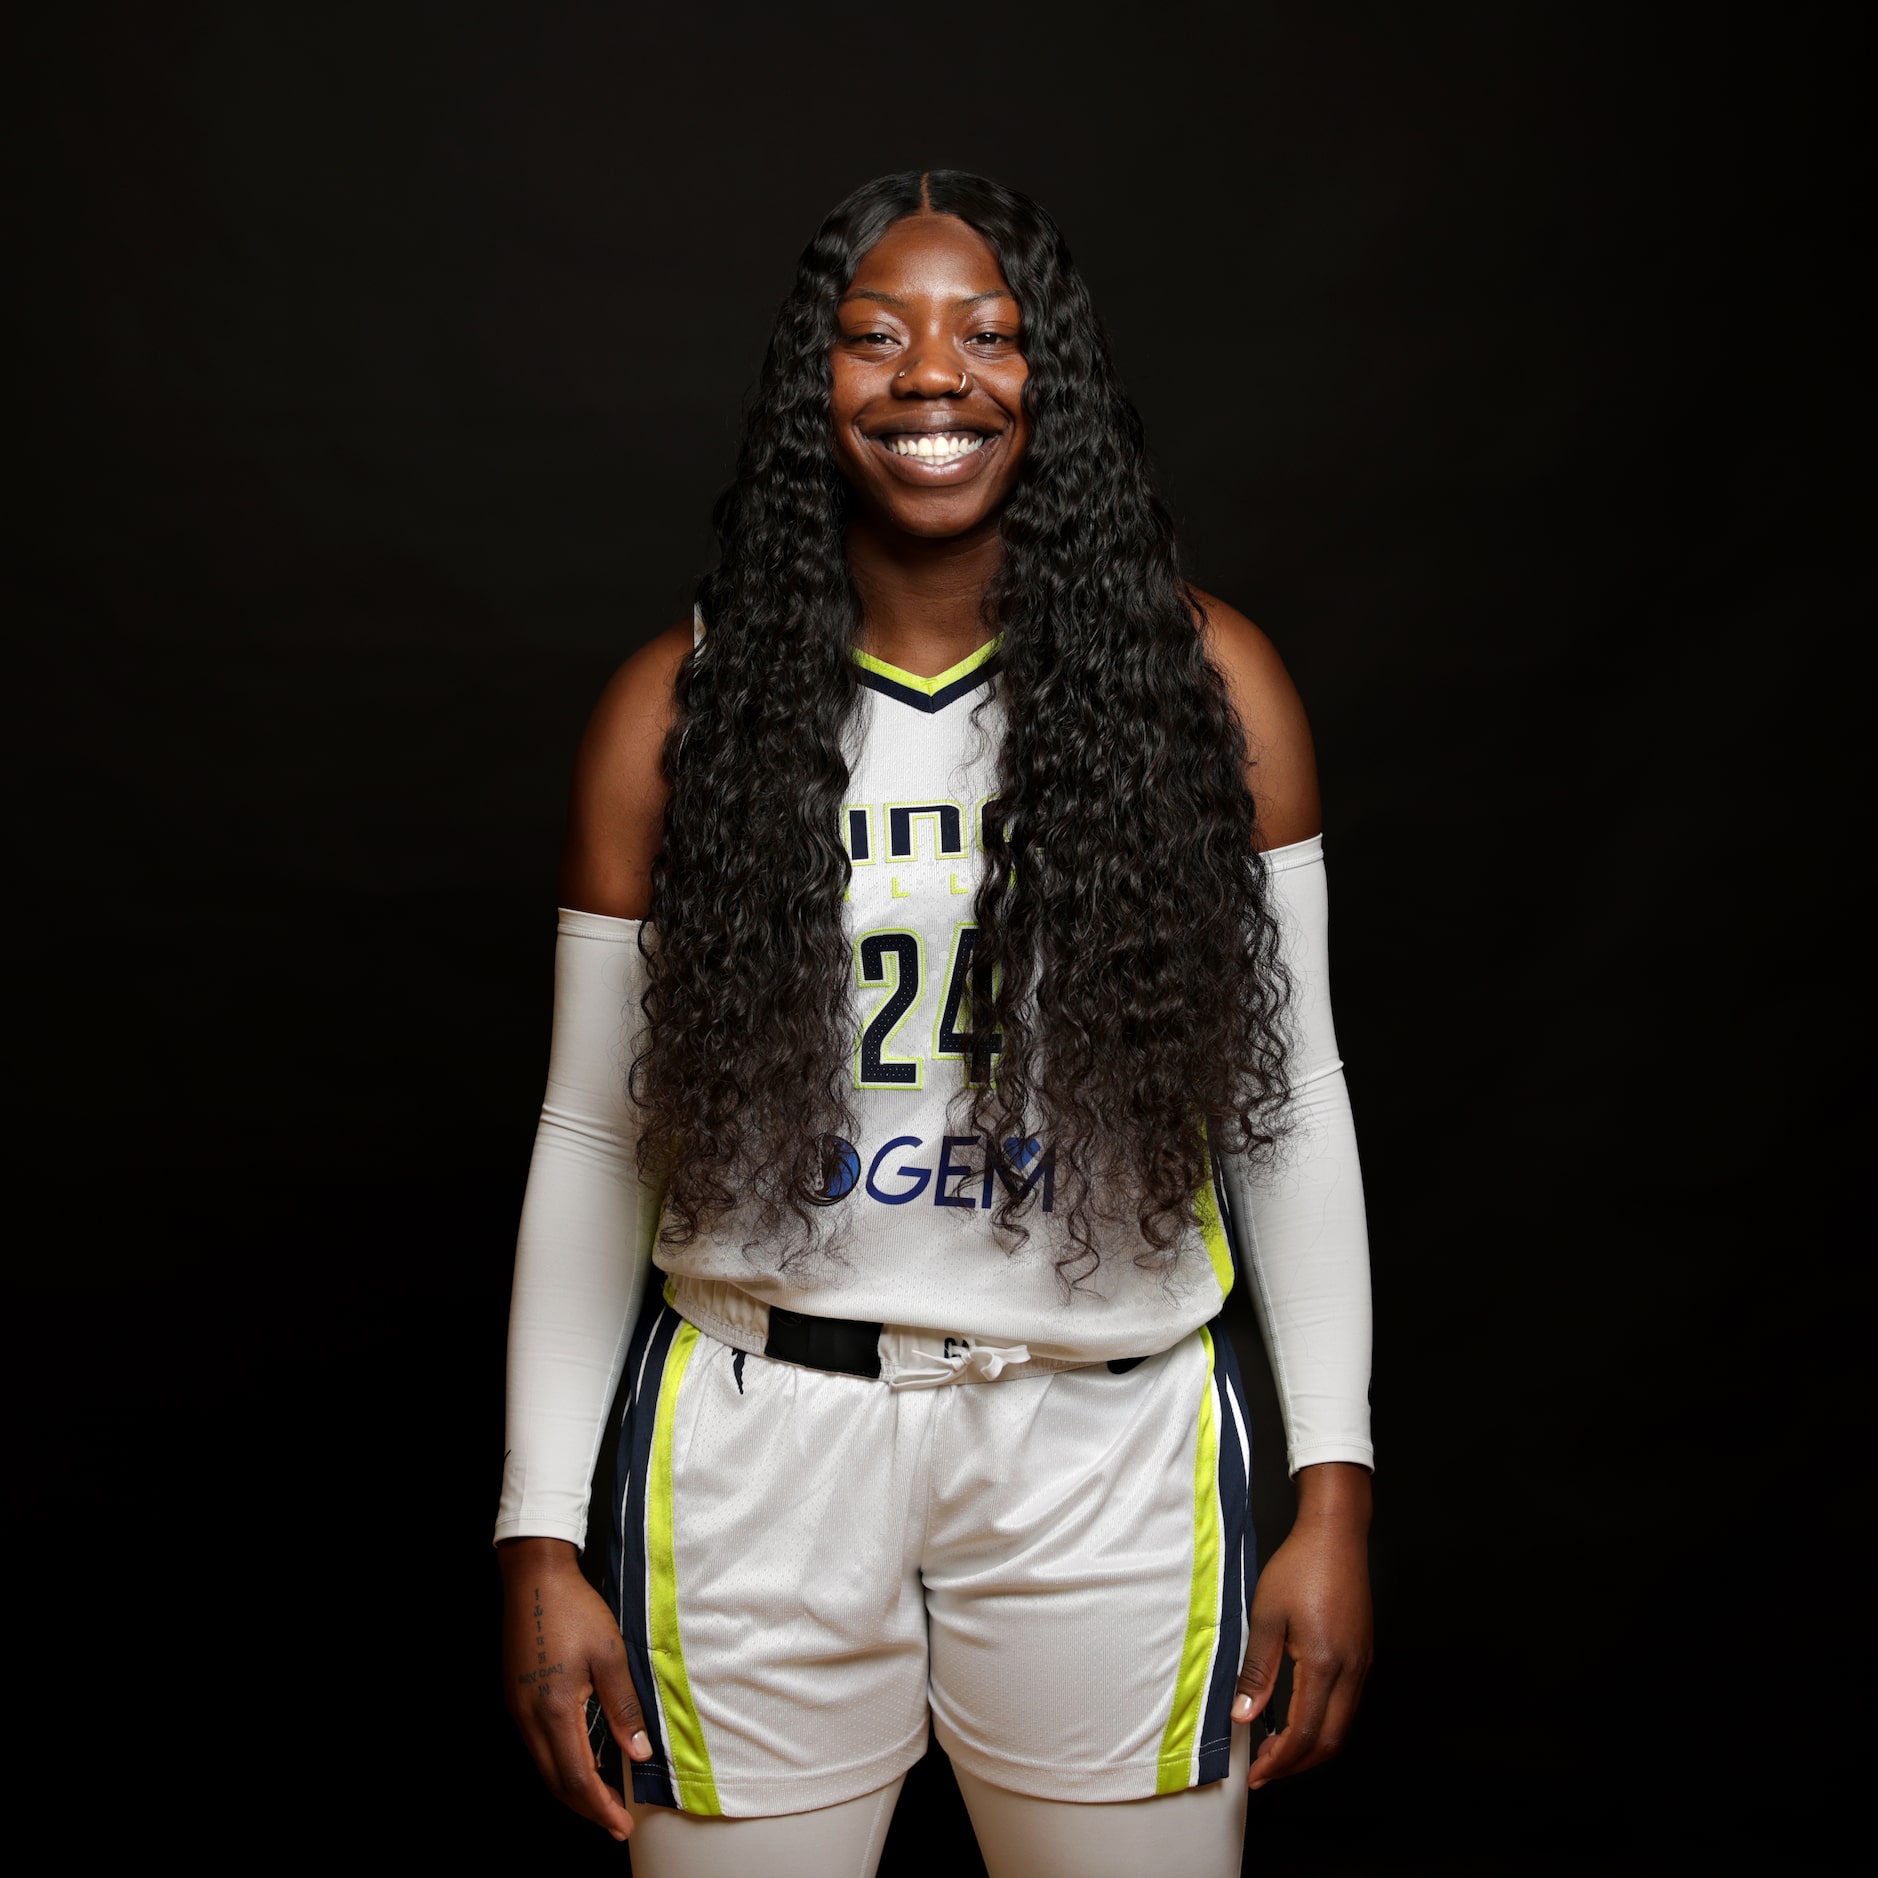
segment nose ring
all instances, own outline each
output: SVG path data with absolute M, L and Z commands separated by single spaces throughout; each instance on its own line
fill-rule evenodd
M 953 395 L 961 394 L 965 392 L 968 386 L 969 374 L 962 368 L 959 383 Z M 907 370 L 904 368 L 895 374 L 896 382 L 907 375 Z

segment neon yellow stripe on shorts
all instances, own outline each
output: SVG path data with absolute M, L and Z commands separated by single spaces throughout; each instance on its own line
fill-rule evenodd
M 1218 1633 L 1222 1539 L 1218 1494 L 1218 1435 L 1214 1383 L 1214 1350 L 1210 1333 L 1203 1327 L 1199 1333 L 1204 1348 L 1205 1366 L 1194 1462 L 1193 1495 L 1194 1548 L 1187 1625 L 1171 1709 L 1158 1760 L 1156 1794 L 1179 1792 L 1190 1786 L 1196 1745 Z
M 680 1384 L 700 1333 L 686 1321 L 676 1331 L 663 1372 L 656 1412 L 647 1501 L 647 1550 L 650 1581 L 648 1623 L 652 1665 L 658 1682 L 673 1782 L 683 1811 L 714 1815 L 722 1813 L 701 1723 L 689 1686 L 679 1628 L 673 1538 L 673 1429 Z

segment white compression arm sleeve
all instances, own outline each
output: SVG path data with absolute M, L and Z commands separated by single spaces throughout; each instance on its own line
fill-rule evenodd
M 1291 1127 L 1272 1166 L 1253 1170 L 1242 1156 L 1222 1156 L 1221 1170 L 1284 1418 L 1290 1472 L 1321 1462 L 1346 1461 L 1373 1467 L 1368 1395 L 1371 1349 L 1371 1298 L 1365 1209 L 1353 1120 L 1333 1024 L 1329 988 L 1327 888 L 1321 835 L 1266 853 L 1284 957 L 1294 977 Z
M 645 1287 L 662 1196 L 639 1181 L 636 1164 L 637 1119 L 625 1088 L 647 975 L 638 947 L 640 923 L 562 909 L 558 928 L 553 1029 L 547 1087 L 532 1158 L 518 1237 L 508 1341 L 506 1449 L 496 1539 L 543 1535 L 585 1544 L 591 1472 Z

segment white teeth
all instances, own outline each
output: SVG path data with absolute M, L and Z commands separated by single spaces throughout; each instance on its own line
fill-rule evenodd
M 976 434 L 944 434 L 921 436 L 897 436 L 886 439 L 887 446 L 893 453 L 943 465 L 960 459 L 981 448 L 986 439 Z

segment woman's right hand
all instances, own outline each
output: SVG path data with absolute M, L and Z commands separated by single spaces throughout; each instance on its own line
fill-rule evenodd
M 562 1802 L 624 1842 L 632 1830 L 632 1819 L 621 1797 L 600 1776 L 587 1732 L 586 1707 L 589 1696 L 598 1696 L 612 1734 L 630 1760 L 645 1761 L 651 1752 L 621 1633 L 603 1600 L 581 1574 L 575 1546 L 563 1540 L 534 1537 L 502 1541 L 496 1549 L 505 1587 L 503 1650 L 504 1682 L 507 1705 L 548 1787 Z

